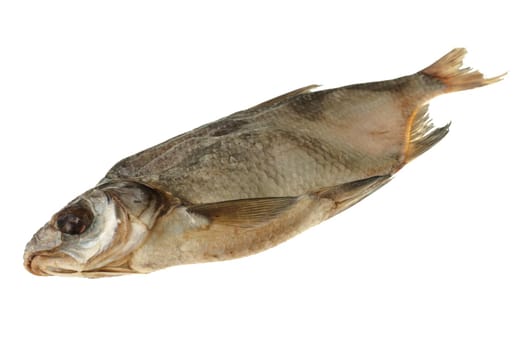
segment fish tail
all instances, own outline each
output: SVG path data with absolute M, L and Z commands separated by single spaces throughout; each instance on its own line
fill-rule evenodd
M 420 71 L 417 75 L 423 75 L 439 82 L 439 86 L 432 84 L 425 97 L 431 98 L 444 93 L 460 91 L 485 86 L 499 81 L 503 78 L 505 74 L 490 78 L 485 78 L 483 74 L 469 67 L 462 68 L 463 63 L 463 59 L 467 52 L 465 48 L 455 48 L 431 65 Z M 416 106 L 409 116 L 408 127 L 406 131 L 405 154 L 405 163 L 417 157 L 429 149 L 441 140 L 448 133 L 450 124 L 436 128 L 431 121 L 428 112 L 428 104 Z
M 463 64 L 463 59 L 467 52 L 467 50 L 463 48 L 455 48 L 431 65 L 419 72 L 437 79 L 445 86 L 445 92 L 451 92 L 465 90 L 485 86 L 502 80 L 506 73 L 490 78 L 485 78 L 482 73 L 469 67 L 461 68 Z

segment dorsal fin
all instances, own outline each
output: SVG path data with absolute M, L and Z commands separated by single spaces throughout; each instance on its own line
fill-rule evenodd
M 276 97 L 256 105 L 250 108 L 251 109 L 256 109 L 268 107 L 279 103 L 287 99 L 303 94 L 307 93 L 316 88 L 320 87 L 320 85 L 314 84 L 312 84 L 289 92 Z

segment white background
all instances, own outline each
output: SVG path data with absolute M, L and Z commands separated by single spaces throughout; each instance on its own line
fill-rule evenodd
M 143 348 L 148 349 L 525 349 L 525 245 L 523 163 L 524 142 L 522 12 L 509 1 L 471 2 L 441 1 L 415 5 L 404 1 L 366 2 L 303 1 L 299 2 L 265 1 L 258 5 L 239 1 L 145 2 L 142 1 L 2 1 L 0 7 L 0 73 L 1 231 L 0 348 L 53 349 Z M 326 87 L 393 78 L 420 70 L 458 45 L 469 48 L 466 63 L 490 75 L 510 72 L 504 81 L 492 86 L 437 98 L 429 110 L 438 125 L 452 120 L 451 132 L 439 145 L 403 169 L 390 184 L 348 211 L 265 253 L 229 262 L 176 267 L 151 274 L 95 280 L 32 276 L 21 267 L 24 244 L 64 204 L 96 183 L 116 161 L 180 133 L 298 87 L 318 82 Z

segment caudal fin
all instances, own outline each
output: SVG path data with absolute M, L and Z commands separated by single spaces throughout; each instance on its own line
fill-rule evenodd
M 431 65 L 421 71 L 424 74 L 437 79 L 445 85 L 445 92 L 452 92 L 475 88 L 491 84 L 500 81 L 506 73 L 492 78 L 485 78 L 482 73 L 469 67 L 461 68 L 463 64 L 463 59 L 467 52 L 467 50 L 463 48 L 455 48 Z
M 465 90 L 488 85 L 500 81 L 505 74 L 490 78 L 485 78 L 482 73 L 469 67 L 462 68 L 463 63 L 463 59 L 467 52 L 465 48 L 457 48 L 452 50 L 434 63 L 418 73 L 434 79 L 429 83 L 431 83 L 433 95 L 428 97 L 434 97 L 443 93 Z M 448 132 L 450 123 L 442 127 L 436 128 L 431 121 L 428 112 L 428 104 L 419 105 L 411 112 L 406 133 L 405 163 L 417 157 L 429 149 L 441 140 Z M 437 79 L 440 83 L 435 85 Z

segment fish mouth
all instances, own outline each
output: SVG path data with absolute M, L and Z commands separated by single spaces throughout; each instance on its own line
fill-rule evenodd
M 28 254 L 26 253 L 24 257 L 24 266 L 26 270 L 35 275 L 44 276 L 48 275 L 44 273 L 43 272 L 39 267 L 38 269 L 38 265 L 33 266 L 33 261 L 37 254 Z
M 34 275 L 41 276 L 65 276 L 94 278 L 120 276 L 121 275 L 138 273 L 125 263 L 117 266 L 108 266 L 87 270 L 62 267 L 57 266 L 60 260 L 60 265 L 73 267 L 72 264 L 72 258 L 65 254 L 45 252 L 37 252 L 35 253 L 29 253 L 24 256 L 24 265 L 25 269 Z
M 30 254 L 24 258 L 24 266 L 26 270 L 35 275 L 40 276 L 49 276 L 50 274 L 48 273 L 39 266 L 41 266 L 40 261 L 41 260 L 39 255 L 37 254 Z
M 40 252 L 27 254 L 24 258 L 24 266 L 26 270 L 35 275 L 40 276 L 45 276 L 72 275 L 78 273 L 78 271 L 72 269 L 64 268 L 56 266 L 57 256 Z M 58 258 L 68 258 L 65 256 L 61 256 Z

